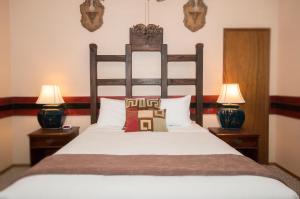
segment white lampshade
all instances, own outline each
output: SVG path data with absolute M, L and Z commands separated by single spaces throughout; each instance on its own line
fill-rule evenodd
M 56 105 L 63 104 L 64 102 L 64 101 L 61 94 L 59 87 L 56 85 L 43 85 L 41 89 L 41 91 L 38 99 L 36 102 L 36 104 L 43 104 Z
M 245 103 L 245 101 L 240 91 L 239 85 L 237 84 L 223 84 L 220 95 L 217 101 L 217 103 L 224 104 L 238 104 Z

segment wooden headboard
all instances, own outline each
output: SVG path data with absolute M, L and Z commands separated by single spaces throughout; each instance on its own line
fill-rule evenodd
M 196 92 L 196 110 L 194 115 L 190 117 L 200 125 L 202 125 L 203 119 L 203 43 L 196 44 L 196 54 L 190 55 L 181 55 L 183 54 L 171 55 L 168 54 L 168 48 L 167 44 L 163 44 L 163 28 L 153 25 L 144 26 L 140 24 L 130 29 L 130 44 L 126 44 L 125 49 L 125 55 L 98 55 L 97 50 L 98 48 L 96 44 L 90 44 L 90 81 L 91 103 L 90 110 L 91 108 L 91 123 L 97 123 L 99 105 L 98 86 L 116 86 L 120 85 L 126 87 L 126 97 L 132 97 L 132 87 L 138 85 L 161 85 L 161 98 L 168 98 L 168 86 L 170 85 L 174 86 L 179 85 L 195 85 Z M 138 51 L 161 52 L 161 78 L 149 79 L 150 78 L 132 79 L 132 53 Z M 168 62 L 196 62 L 196 79 L 168 79 Z M 97 66 L 99 62 L 125 62 L 126 72 L 126 77 L 123 79 L 98 79 Z

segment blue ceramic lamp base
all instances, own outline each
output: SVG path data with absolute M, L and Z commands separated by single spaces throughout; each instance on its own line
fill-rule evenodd
M 242 126 L 245 120 L 245 113 L 244 111 L 240 109 L 238 105 L 224 105 L 218 112 L 218 114 L 217 114 L 222 128 L 227 129 L 240 129 Z
M 64 109 L 58 106 L 44 106 L 39 112 L 37 116 L 38 120 L 39 123 L 42 128 L 58 129 L 62 127 L 65 121 L 65 118 Z

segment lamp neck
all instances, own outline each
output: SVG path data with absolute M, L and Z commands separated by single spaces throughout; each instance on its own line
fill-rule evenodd
M 225 108 L 239 108 L 240 107 L 239 104 L 223 104 L 221 105 Z
M 61 104 L 45 104 L 47 105 L 43 105 L 43 109 L 56 109 L 63 108 L 63 105 Z

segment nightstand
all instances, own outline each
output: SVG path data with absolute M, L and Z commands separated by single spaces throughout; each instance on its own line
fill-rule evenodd
M 259 141 L 259 134 L 254 133 L 246 129 L 231 130 L 219 128 L 208 128 L 209 131 L 227 143 L 240 152 L 244 155 L 256 161 L 258 161 Z
M 33 132 L 28 135 L 30 140 L 30 153 L 31 163 L 32 167 L 34 165 L 47 156 L 54 154 L 57 151 L 77 136 L 79 135 L 79 128 L 81 127 L 73 127 L 70 129 L 65 130 L 61 129 L 39 129 Z

